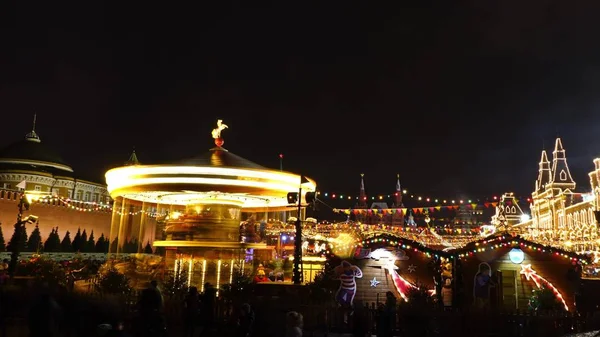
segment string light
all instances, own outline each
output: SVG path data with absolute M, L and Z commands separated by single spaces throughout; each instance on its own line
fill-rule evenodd
M 420 194 L 409 194 L 407 190 L 402 190 L 403 200 L 408 198 L 418 202 L 441 204 L 457 203 L 462 204 L 470 204 L 474 203 L 481 204 L 490 204 L 500 199 L 497 195 L 491 196 L 485 196 L 477 198 L 465 198 L 456 200 L 456 199 L 437 197 L 418 195 Z M 359 200 L 360 196 L 354 194 L 350 194 L 331 192 L 326 192 L 318 191 L 317 196 L 322 198 L 342 200 Z M 369 200 L 373 201 L 393 198 L 398 196 L 398 192 L 390 194 L 385 193 L 383 194 L 375 194 L 371 196 L 367 196 L 362 200 Z M 523 201 L 532 202 L 530 195 L 525 197 L 518 197 L 516 198 L 518 202 Z
M 467 258 L 473 256 L 473 254 L 486 251 L 487 249 L 491 250 L 506 247 L 511 247 L 518 246 L 522 249 L 527 249 L 548 254 L 566 259 L 569 259 L 576 263 L 587 264 L 591 262 L 591 258 L 589 256 L 576 253 L 553 247 L 540 244 L 526 240 L 518 236 L 514 237 L 509 234 L 497 235 L 499 236 L 490 237 L 480 240 L 471 242 L 465 247 L 455 250 L 454 253 L 458 255 L 459 258 Z

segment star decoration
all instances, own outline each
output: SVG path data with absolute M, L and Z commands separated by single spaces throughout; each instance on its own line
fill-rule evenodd
M 417 267 L 415 265 L 411 264 L 412 265 L 409 265 L 408 269 L 409 273 L 411 273 L 415 272 Z
M 527 280 L 529 281 L 532 277 L 534 277 L 534 281 L 536 281 L 535 279 L 536 271 L 533 270 L 531 266 L 531 264 L 526 264 L 528 265 L 521 264 L 521 269 L 520 274 L 525 275 Z
M 381 283 L 375 279 L 377 278 L 375 277 L 374 276 L 373 280 L 370 281 L 370 283 L 371 287 L 375 287 L 379 284 Z

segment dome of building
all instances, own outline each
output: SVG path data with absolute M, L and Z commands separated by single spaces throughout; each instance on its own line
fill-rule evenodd
M 65 174 L 69 172 L 73 173 L 73 170 L 58 154 L 41 142 L 41 139 L 35 131 L 35 119 L 34 126 L 31 132 L 27 134 L 23 140 L 11 144 L 0 150 L 0 165 L 4 166 L 8 165 L 13 166 L 22 166 L 29 169 L 38 168 L 44 171 L 49 171 L 58 172 Z

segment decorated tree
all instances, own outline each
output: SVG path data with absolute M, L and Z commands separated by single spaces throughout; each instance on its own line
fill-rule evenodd
M 26 228 L 24 224 L 22 225 L 18 223 L 17 222 L 14 226 L 15 230 L 7 246 L 7 250 L 12 252 L 13 251 L 14 251 L 18 244 L 20 246 L 18 250 L 19 251 L 26 251 L 27 235 Z M 19 226 L 23 226 L 22 228 L 20 242 L 19 240 L 16 236 L 19 231 L 17 228 Z
M 61 251 L 64 252 L 71 252 L 72 250 L 72 242 L 70 237 L 70 233 L 71 232 L 67 231 L 63 239 L 60 244 Z
M 113 294 L 126 295 L 131 292 L 130 282 L 128 277 L 118 271 L 114 266 L 110 266 L 107 270 L 102 271 L 98 285 L 100 290 L 101 291 L 108 294 Z
M 86 246 L 84 251 L 87 252 L 95 252 L 95 241 L 94 234 L 93 230 L 92 230 L 88 239 L 87 238 Z
M 564 305 L 557 297 L 553 289 L 552 289 L 546 284 L 542 284 L 541 288 L 533 290 L 532 295 L 529 300 L 529 306 L 531 310 L 538 311 L 565 311 Z
M 164 293 L 171 298 L 183 297 L 187 291 L 187 273 L 183 271 L 183 265 L 180 259 L 175 265 L 174 270 L 171 275 L 167 276 L 164 286 Z
M 83 246 L 82 242 L 82 238 L 81 231 L 80 227 L 79 227 L 72 241 L 71 246 L 72 246 L 71 251 L 75 252 L 79 252 L 81 251 Z
M 144 248 L 144 253 L 147 254 L 153 254 L 153 250 L 151 245 L 149 241 L 148 241 Z
M 5 240 L 4 238 L 1 223 L 0 225 L 0 252 L 2 252 L 6 251 L 6 247 Z
M 39 223 L 36 223 L 36 225 L 34 229 L 29 237 L 29 239 L 27 243 L 27 251 L 34 252 L 38 252 L 42 250 L 43 248 L 42 244 L 42 240 L 39 228 Z

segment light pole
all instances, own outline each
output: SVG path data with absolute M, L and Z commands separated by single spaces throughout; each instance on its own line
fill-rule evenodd
M 303 275 L 301 271 L 302 261 L 302 238 L 301 215 L 301 210 L 302 188 L 301 184 L 299 188 L 298 198 L 297 217 L 295 225 L 296 232 L 294 244 L 294 255 L 293 278 L 293 283 L 297 285 L 302 284 Z
M 25 242 L 23 242 L 23 237 L 24 225 L 27 223 L 33 223 L 37 221 L 39 217 L 32 215 L 30 215 L 24 218 L 23 219 L 23 214 L 25 210 L 29 210 L 30 203 L 25 192 L 24 191 L 19 199 L 17 219 L 15 226 L 15 232 L 14 234 L 17 242 L 12 246 L 11 259 L 9 265 L 9 275 L 12 280 L 16 271 L 17 264 L 21 249 Z

